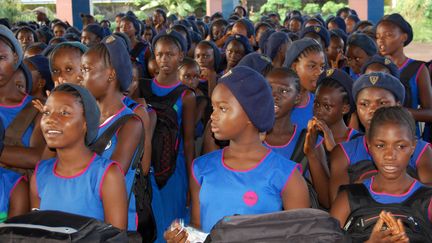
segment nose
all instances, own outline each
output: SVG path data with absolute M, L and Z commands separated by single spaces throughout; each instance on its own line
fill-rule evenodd
M 396 158 L 396 154 L 394 149 L 392 149 L 394 148 L 390 146 L 388 147 L 384 150 L 384 158 L 387 160 L 394 160 Z

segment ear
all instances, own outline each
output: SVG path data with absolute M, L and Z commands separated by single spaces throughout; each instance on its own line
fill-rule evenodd
M 111 70 L 108 80 L 108 82 L 113 82 L 111 81 L 115 80 L 116 76 L 116 73 L 114 68 L 111 68 Z
M 348 104 L 344 104 L 342 110 L 343 115 L 345 115 L 350 111 L 350 107 L 352 107 Z
M 408 38 L 408 35 L 405 33 L 404 32 L 401 36 L 402 43 L 403 45 Z
M 298 62 L 294 62 L 291 66 L 291 69 L 295 71 L 297 74 L 297 68 Z

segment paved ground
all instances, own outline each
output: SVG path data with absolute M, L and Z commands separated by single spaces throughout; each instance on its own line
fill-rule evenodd
M 419 60 L 426 61 L 432 60 L 432 43 L 410 43 L 405 49 L 405 53 L 408 57 Z

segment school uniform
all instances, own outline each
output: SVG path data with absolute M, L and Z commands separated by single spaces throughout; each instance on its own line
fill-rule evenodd
M 308 100 L 306 104 L 305 105 L 297 106 L 294 108 L 291 114 L 291 119 L 292 123 L 294 123 L 298 125 L 298 129 L 300 130 L 306 128 L 309 121 L 313 116 L 313 107 L 315 95 L 313 93 L 309 92 L 308 93 Z
M 255 167 L 245 171 L 241 171 L 235 170 L 226 165 L 223 158 L 224 150 L 218 150 L 200 157 L 193 162 L 192 169 L 192 175 L 195 181 L 200 187 L 199 197 L 200 201 L 200 207 L 201 227 L 204 232 L 209 232 L 214 225 L 222 218 L 229 215 L 239 214 L 243 215 L 250 214 L 259 214 L 275 212 L 283 209 L 282 193 L 290 179 L 293 172 L 299 168 L 297 164 L 270 150 L 267 153 Z
M 40 199 L 40 210 L 57 210 L 94 218 L 104 222 L 104 211 L 101 193 L 105 175 L 108 170 L 111 166 L 121 166 L 116 162 L 114 162 L 98 155 L 95 153 L 84 170 L 72 176 L 63 176 L 56 173 L 56 167 L 58 162 L 57 158 L 53 158 L 41 161 L 37 164 L 34 174 L 36 181 L 36 188 L 37 194 Z
M 13 171 L 0 167 L 0 223 L 5 221 L 7 219 L 8 215 L 10 198 L 15 188 L 21 180 L 23 180 L 25 177 Z

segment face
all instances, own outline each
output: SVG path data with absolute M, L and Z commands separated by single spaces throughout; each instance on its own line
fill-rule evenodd
M 40 12 L 36 12 L 36 17 L 37 21 L 39 21 L 40 22 L 45 20 L 46 16 L 44 13 Z
M 377 43 L 379 50 L 380 54 L 384 56 L 387 55 L 391 55 L 400 49 L 404 47 L 404 43 L 408 37 L 400 28 L 393 24 L 385 21 L 380 23 L 377 27 L 376 34 Z
M 37 91 L 43 88 L 44 85 L 45 87 L 45 80 L 43 80 L 39 72 L 34 65 L 30 62 L 25 60 L 25 63 L 29 69 L 31 73 L 32 77 L 32 89 L 30 94 L 32 95 L 36 94 Z
M 198 66 L 196 65 L 184 65 L 179 71 L 179 77 L 183 84 L 193 89 L 195 89 L 198 87 L 200 75 L 200 71 Z
M 401 178 L 406 175 L 406 169 L 410 159 L 415 149 L 416 142 L 413 135 L 407 126 L 387 122 L 379 125 L 373 129 L 374 133 L 368 140 L 368 147 L 371 155 L 376 165 L 379 172 L 379 175 L 389 180 Z
M 142 37 L 143 37 L 144 40 L 150 43 L 151 43 L 153 36 L 152 30 L 147 28 L 146 28 L 144 32 Z
M 134 27 L 133 23 L 127 20 L 122 20 L 120 23 L 120 32 L 124 33 L 129 37 L 133 37 L 135 35 L 136 31 L 136 29 Z
M 227 64 L 229 67 L 233 67 L 237 65 L 240 60 L 244 57 L 245 53 L 245 49 L 243 45 L 239 42 L 235 40 L 232 40 L 228 45 L 226 49 L 226 54 Z
M 339 28 L 337 24 L 333 21 L 332 21 L 328 23 L 328 30 L 330 31 L 336 29 L 338 29 Z
M 12 77 L 11 80 L 13 81 L 20 92 L 25 94 L 26 92 L 26 85 L 27 87 L 26 79 L 24 73 L 21 69 L 17 69 L 15 73 Z
M 158 69 L 157 63 L 155 59 L 151 59 L 150 61 L 149 59 L 148 66 L 148 71 L 151 77 L 153 77 L 157 76 L 159 72 L 159 67 Z
M 194 58 L 197 62 L 202 70 L 204 68 L 209 69 L 214 69 L 214 53 L 213 49 L 209 46 L 205 44 L 198 44 L 196 48 L 195 49 L 195 53 Z
M 163 23 L 164 19 L 163 15 L 160 12 L 156 11 L 153 14 L 153 23 L 154 25 L 158 25 Z
M 87 31 L 83 31 L 81 37 L 81 43 L 89 47 L 91 47 L 97 44 L 101 41 L 99 37 L 93 33 Z
M 340 15 L 341 18 L 346 19 L 348 17 L 349 13 L 348 11 L 342 11 Z
M 7 44 L 0 40 L 0 87 L 2 87 L 9 82 L 9 81 L 14 74 L 15 72 L 15 67 L 14 67 L 18 59 L 16 55 L 12 50 Z
M 74 48 L 60 48 L 50 60 L 52 67 L 51 74 L 54 81 L 57 81 L 60 77 L 67 82 L 76 84 L 80 84 L 81 76 L 81 52 Z
M 264 25 L 262 26 L 261 27 L 257 29 L 256 36 L 255 38 L 257 43 L 259 43 L 261 37 L 264 32 L 269 29 L 267 26 Z
M 157 41 L 155 48 L 155 56 L 156 62 L 159 68 L 159 73 L 164 73 L 162 74 L 168 75 L 173 73 L 176 72 L 180 62 L 183 60 L 183 54 L 180 50 L 179 48 L 173 41 L 167 40 L 162 39 L 162 40 Z
M 293 68 L 296 72 L 300 79 L 300 83 L 302 88 L 312 92 L 316 91 L 317 81 L 320 75 L 324 69 L 325 64 L 324 53 L 322 52 L 310 52 L 305 56 L 301 57 L 297 62 L 293 63 Z
M 323 121 L 328 125 L 334 124 L 344 118 L 343 117 L 349 110 L 349 104 L 344 104 L 343 99 L 343 95 L 338 88 L 333 88 L 322 86 L 317 89 L 313 110 L 314 116 Z
M 370 58 L 364 50 L 359 47 L 351 45 L 348 45 L 346 52 L 347 62 L 348 60 L 348 65 L 356 74 L 360 74 L 361 70 L 361 68 L 369 59 Z
M 272 89 L 272 94 L 274 99 L 274 103 L 275 117 L 277 119 L 284 117 L 291 114 L 292 109 L 296 106 L 299 100 L 299 94 L 295 86 L 295 81 L 289 78 L 281 73 L 271 73 L 266 77 Z
M 334 61 L 336 60 L 338 55 L 341 54 L 343 54 L 344 48 L 344 43 L 342 39 L 334 36 L 335 37 L 332 37 L 330 41 L 329 46 L 327 49 L 327 55 L 328 59 Z
M 53 29 L 54 36 L 57 37 L 61 37 L 65 34 L 66 30 L 63 26 L 59 25 L 55 25 Z
M 51 94 L 47 100 L 43 109 L 41 121 L 41 128 L 48 147 L 56 149 L 68 148 L 79 143 L 84 143 L 86 131 L 86 124 L 82 104 L 80 104 L 76 97 L 67 93 L 58 91 Z
M 291 20 L 289 23 L 288 29 L 293 32 L 295 33 L 300 31 L 301 27 L 301 25 L 302 25 L 300 21 L 296 20 Z
M 246 25 L 245 27 L 242 23 L 238 22 L 235 24 L 234 25 L 232 29 L 232 34 L 239 34 L 247 37 L 247 32 Z
M 395 106 L 399 104 L 396 100 L 394 95 L 389 91 L 381 88 L 371 87 L 370 88 L 366 88 L 360 91 L 357 96 L 356 100 L 357 114 L 361 123 L 365 128 L 367 132 L 368 130 L 373 116 L 375 111 L 380 108 L 383 107 Z
M 215 138 L 221 140 L 229 140 L 238 138 L 247 126 L 251 124 L 247 115 L 235 97 L 227 87 L 222 84 L 218 84 L 213 91 L 211 101 L 212 99 L 213 112 L 211 115 L 211 130 L 214 134 Z
M 18 33 L 17 38 L 23 50 L 25 50 L 27 47 L 29 45 L 33 43 L 34 43 L 34 37 L 32 32 L 25 30 L 23 30 Z
M 216 25 L 213 25 L 212 28 L 211 32 L 212 30 L 213 41 L 219 40 L 219 39 L 223 37 L 225 30 L 225 26 L 220 24 Z
M 355 26 L 356 22 L 350 18 L 346 18 L 345 20 L 346 28 L 346 32 L 348 33 L 352 33 Z
M 93 95 L 97 100 L 103 97 L 108 89 L 110 83 L 109 79 L 113 79 L 114 74 L 112 68 L 107 68 L 103 62 L 99 61 L 102 58 L 95 52 L 88 52 L 82 56 L 82 63 L 81 67 L 83 75 L 83 84 Z
M 240 17 L 244 17 L 244 12 L 242 8 L 239 7 L 235 9 L 235 13 L 239 15 Z

